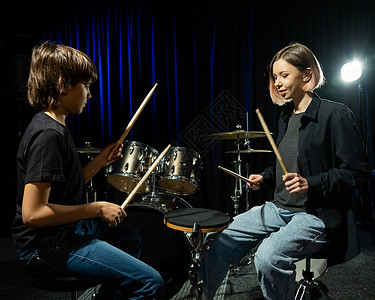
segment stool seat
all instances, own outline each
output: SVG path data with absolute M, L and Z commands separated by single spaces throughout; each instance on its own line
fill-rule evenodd
M 169 212 L 164 215 L 164 224 L 173 229 L 188 232 L 194 232 L 195 229 L 203 233 L 214 232 L 221 231 L 229 226 L 230 217 L 223 213 L 215 210 L 200 208 L 180 208 Z
M 75 276 L 58 269 L 51 265 L 47 263 L 41 258 L 33 258 L 25 267 L 26 275 L 26 279 L 29 284 L 37 288 L 44 290 L 56 292 L 70 292 L 72 296 L 72 299 L 76 299 L 76 295 L 75 292 L 88 289 L 98 285 L 98 283 L 79 278 Z

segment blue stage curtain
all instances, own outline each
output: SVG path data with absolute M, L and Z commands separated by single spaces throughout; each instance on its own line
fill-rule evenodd
M 369 55 L 374 37 L 374 22 L 365 5 L 347 8 L 339 1 L 301 1 L 291 6 L 275 1 L 146 1 L 75 1 L 73 6 L 61 7 L 61 11 L 44 17 L 40 35 L 42 40 L 56 41 L 79 49 L 86 53 L 94 60 L 99 72 L 98 82 L 92 86 L 92 97 L 86 110 L 79 116 L 70 116 L 70 126 L 78 147 L 89 141 L 96 147 L 101 147 L 118 139 L 144 98 L 154 85 L 158 83 L 155 93 L 133 127 L 127 138 L 150 145 L 160 152 L 169 144 L 191 148 L 201 154 L 204 165 L 201 181 L 200 198 L 203 206 L 230 212 L 232 205 L 230 197 L 233 193 L 234 180 L 216 169 L 218 164 L 232 169 L 234 157 L 223 152 L 235 149 L 234 141 L 213 141 L 205 138 L 206 134 L 235 130 L 237 125 L 250 130 L 262 130 L 254 111 L 260 108 L 271 130 L 276 133 L 279 108 L 271 103 L 268 92 L 267 64 L 277 50 L 294 41 L 302 42 L 312 48 L 323 66 L 328 82 L 318 93 L 323 97 L 345 103 L 354 111 L 361 125 L 370 155 L 373 155 L 372 133 L 374 125 L 370 123 L 369 111 L 374 109 L 370 99 L 374 91 L 368 89 L 362 109 L 366 109 L 367 114 L 357 110 L 357 103 L 356 88 L 341 87 L 336 78 L 344 53 L 352 53 L 360 47 L 363 54 Z M 273 154 L 259 154 L 244 158 L 250 172 L 260 172 L 274 161 Z M 267 139 L 251 140 L 251 148 L 270 149 Z M 338 7 L 346 14 L 345 23 Z M 267 197 L 263 194 L 260 201 Z

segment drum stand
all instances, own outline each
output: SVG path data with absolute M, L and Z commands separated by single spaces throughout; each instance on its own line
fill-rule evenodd
M 211 235 L 209 240 L 202 245 L 200 234 L 211 232 L 217 233 L 228 227 L 230 219 L 226 214 L 213 210 L 198 208 L 184 208 L 169 212 L 164 215 L 164 224 L 173 229 L 192 233 L 191 239 L 192 245 L 191 258 L 189 268 L 189 279 L 192 286 L 192 290 L 196 289 L 196 299 L 201 300 L 203 293 L 203 281 L 198 279 L 198 273 L 200 269 L 200 263 L 203 257 L 203 255 L 210 247 L 211 242 L 213 239 L 214 234 Z
M 195 222 L 193 226 L 193 231 L 191 237 L 192 246 L 191 257 L 191 262 L 189 266 L 189 279 L 192 286 L 196 288 L 197 294 L 197 298 L 195 299 L 199 300 L 202 299 L 203 287 L 203 281 L 198 279 L 198 273 L 200 269 L 201 256 L 203 252 L 201 248 L 200 241 L 198 237 L 199 229 L 199 225 Z M 208 250 L 207 246 L 205 249 Z
M 77 152 L 80 154 L 86 155 L 87 160 L 88 160 L 92 161 L 94 158 L 94 154 L 98 154 L 102 149 L 92 147 L 90 142 L 86 141 L 84 147 L 82 148 L 77 148 Z M 85 186 L 86 200 L 87 203 L 93 202 L 97 201 L 97 191 L 98 190 L 94 189 L 92 178 L 91 178 Z
M 155 176 L 156 172 L 154 170 L 151 174 L 151 180 L 152 188 L 151 192 L 146 195 L 142 197 L 142 200 L 146 200 L 151 202 L 153 204 L 158 203 L 160 199 L 159 198 L 156 192 L 156 186 L 155 182 L 156 182 Z

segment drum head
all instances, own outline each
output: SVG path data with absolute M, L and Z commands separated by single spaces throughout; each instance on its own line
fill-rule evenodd
M 188 232 L 193 232 L 195 226 L 197 230 L 198 230 L 204 233 L 221 231 L 228 227 L 230 221 L 230 217 L 223 213 L 215 210 L 206 209 L 202 208 L 180 208 L 169 212 L 164 215 L 164 223 L 169 227 L 174 229 L 183 231 Z
M 165 283 L 165 297 L 169 299 L 175 295 L 181 288 L 188 278 L 190 258 L 190 251 L 188 242 L 186 236 L 183 232 L 174 230 L 169 228 L 163 224 L 163 220 L 164 212 L 153 206 L 147 206 L 143 200 L 143 205 L 130 205 L 126 208 L 127 216 L 124 220 L 127 224 L 137 229 L 143 240 L 143 245 L 140 259 L 157 270 L 163 278 Z M 169 200 L 166 201 L 164 196 L 163 202 L 169 202 Z

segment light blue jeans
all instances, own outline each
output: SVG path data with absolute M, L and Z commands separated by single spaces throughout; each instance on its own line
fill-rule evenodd
M 37 255 L 48 263 L 72 274 L 101 284 L 96 299 L 110 300 L 120 296 L 124 299 L 163 299 L 164 289 L 164 282 L 161 276 L 156 270 L 139 260 L 142 243 L 140 236 L 136 230 L 121 223 L 118 227 L 112 228 L 101 220 L 86 220 L 78 223 L 75 227 L 62 229 L 60 234 L 52 239 L 48 238 L 41 241 L 37 250 L 31 251 L 19 251 L 20 259 L 28 263 Z
M 214 237 L 208 250 L 203 257 L 199 274 L 200 280 L 203 280 L 204 291 L 209 298 L 213 298 L 218 288 L 225 277 L 231 264 L 238 264 L 247 253 L 261 242 L 255 253 L 254 262 L 258 278 L 264 297 L 270 300 L 285 300 L 294 299 L 296 286 L 295 281 L 295 262 L 307 257 L 323 248 L 326 243 L 325 228 L 323 221 L 313 215 L 304 212 L 294 213 L 287 210 L 280 209 L 270 202 L 266 202 L 263 206 L 254 207 L 250 210 L 235 217 L 227 229 Z

